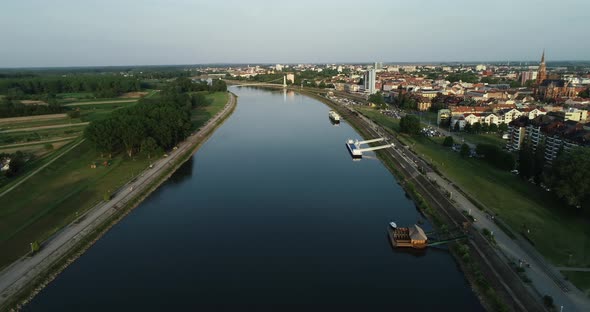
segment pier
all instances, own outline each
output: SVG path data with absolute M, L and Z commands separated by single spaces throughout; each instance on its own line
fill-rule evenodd
M 384 138 L 377 138 L 373 139 L 361 141 L 349 139 L 346 141 L 346 145 L 350 153 L 353 158 L 362 158 L 363 152 L 378 150 L 387 148 L 394 147 L 394 143 L 389 143 L 384 145 L 371 147 L 361 148 L 361 145 L 366 144 L 384 141 L 387 140 Z

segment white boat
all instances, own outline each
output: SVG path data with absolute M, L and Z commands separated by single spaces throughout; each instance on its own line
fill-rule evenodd
M 339 123 L 341 118 L 340 115 L 336 112 L 332 110 L 330 111 L 329 112 L 329 117 L 333 122 L 338 123 Z
M 390 222 L 389 224 L 392 229 L 396 229 L 397 227 L 397 226 L 395 222 Z

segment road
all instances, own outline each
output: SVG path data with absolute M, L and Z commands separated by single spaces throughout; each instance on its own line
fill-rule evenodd
M 13 295 L 17 294 L 22 288 L 28 285 L 55 262 L 65 257 L 70 256 L 69 252 L 76 244 L 93 231 L 128 202 L 149 188 L 150 184 L 160 178 L 162 173 L 169 168 L 189 150 L 195 151 L 199 143 L 203 142 L 218 123 L 222 119 L 231 111 L 236 104 L 235 96 L 230 93 L 229 101 L 223 109 L 209 120 L 200 130 L 180 144 L 176 150 L 171 151 L 167 157 L 154 162 L 153 167 L 147 169 L 139 176 L 121 188 L 109 202 L 102 202 L 81 216 L 75 221 L 58 232 L 42 244 L 42 248 L 33 256 L 25 256 L 3 270 L 0 274 L 0 311 L 4 302 Z

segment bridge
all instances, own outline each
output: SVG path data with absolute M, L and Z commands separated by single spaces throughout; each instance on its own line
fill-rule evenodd
M 273 80 L 265 82 L 256 82 L 241 84 L 236 84 L 235 86 L 239 87 L 252 86 L 262 86 L 275 87 L 282 86 L 282 88 L 286 88 L 287 86 L 286 80 L 286 75 L 282 76 L 284 77 Z M 281 79 L 282 79 L 282 85 L 278 83 L 272 83 L 275 82 L 280 82 Z

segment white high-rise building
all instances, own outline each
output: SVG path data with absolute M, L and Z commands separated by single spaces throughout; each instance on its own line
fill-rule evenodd
M 370 69 L 364 73 L 364 86 L 366 92 L 367 90 L 370 94 L 374 94 L 376 91 L 375 85 L 376 83 L 376 70 L 374 69 Z
M 282 71 L 283 69 L 283 65 L 279 64 L 276 64 L 275 69 L 277 71 Z

